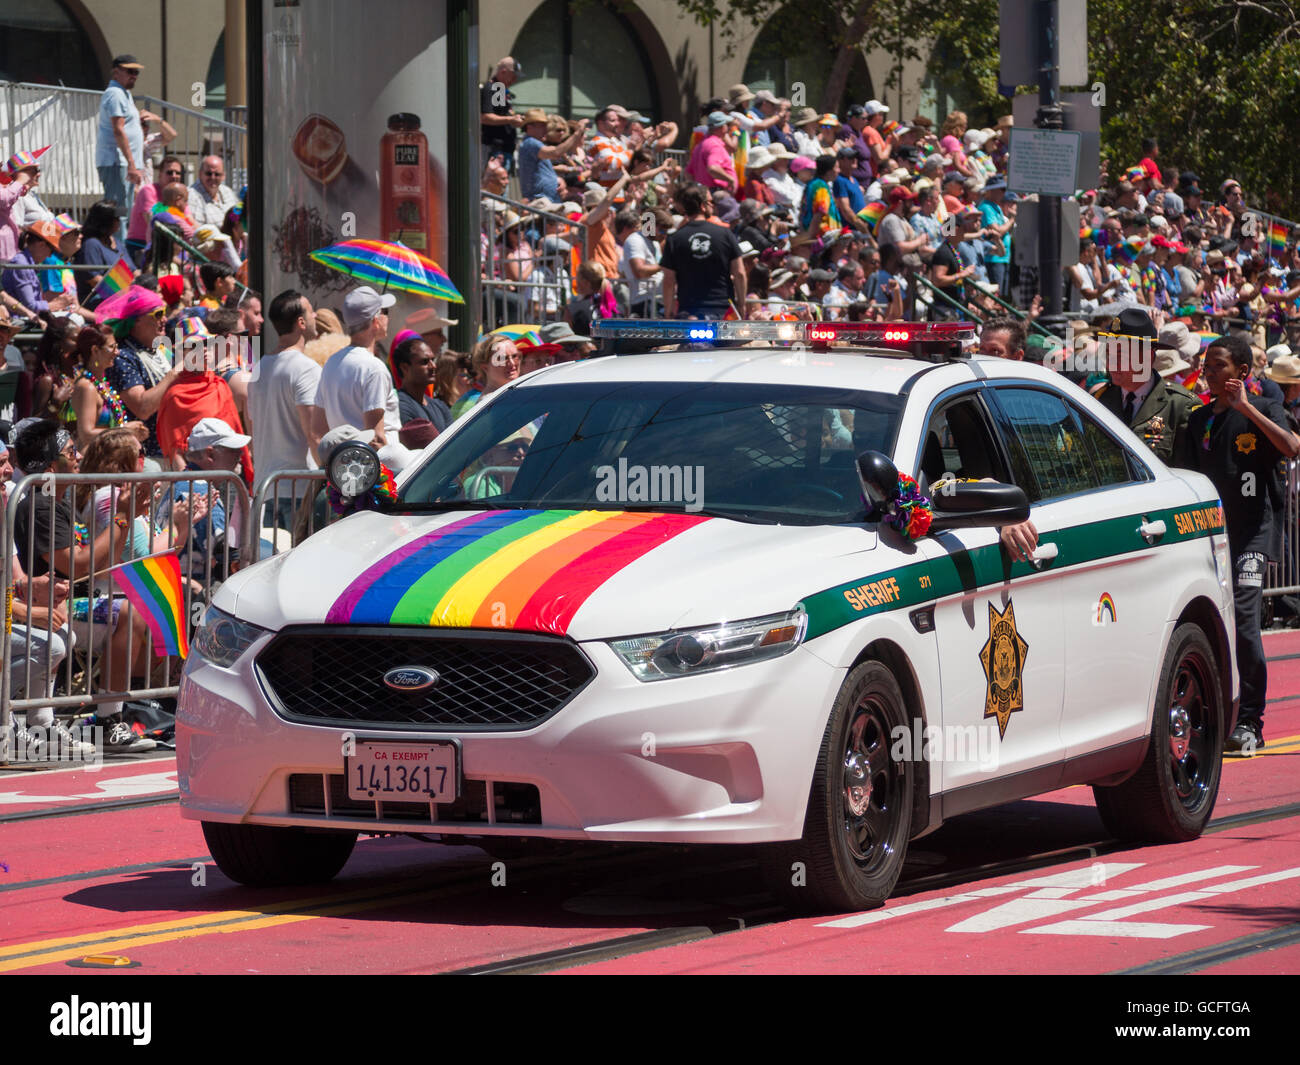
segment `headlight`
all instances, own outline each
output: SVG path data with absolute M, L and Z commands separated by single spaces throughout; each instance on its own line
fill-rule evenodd
M 727 623 L 716 627 L 683 630 L 611 641 L 610 645 L 639 680 L 652 681 L 716 671 L 778 657 L 793 651 L 801 642 L 806 630 L 807 616 L 801 606 L 787 613 Z
M 197 630 L 192 648 L 204 658 L 216 665 L 229 668 L 238 660 L 251 644 L 270 631 L 239 620 L 213 607 L 209 607 L 202 624 Z

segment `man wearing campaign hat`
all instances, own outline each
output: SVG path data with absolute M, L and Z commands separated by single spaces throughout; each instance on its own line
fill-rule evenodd
M 393 294 L 381 295 L 369 286 L 362 286 L 346 294 L 343 305 L 343 324 L 350 336 L 350 344 L 332 355 L 323 368 L 315 400 L 315 430 L 318 440 L 333 428 L 347 424 L 363 431 L 373 430 L 375 443 L 381 459 L 395 472 L 399 472 L 414 456 L 399 443 L 401 420 L 399 401 L 390 371 L 376 353 L 375 346 L 388 335 L 388 311 L 397 300 Z
M 1191 365 L 1181 359 L 1160 357 L 1166 353 L 1178 356 L 1195 354 L 1199 349 L 1199 339 L 1190 333 L 1184 323 L 1169 323 L 1158 333 L 1146 311 L 1136 307 L 1123 309 L 1119 315 L 1101 327 L 1098 337 L 1099 348 L 1106 354 L 1109 382 L 1096 394 L 1102 405 L 1122 420 L 1166 463 L 1180 461 L 1190 412 L 1201 406 L 1200 399 L 1165 377 Z
M 116 203 L 122 223 L 121 244 L 126 240 L 125 221 L 129 214 L 135 190 L 143 181 L 143 129 L 139 113 L 130 94 L 143 66 L 133 55 L 124 54 L 113 58 L 110 82 L 102 94 L 99 109 L 95 162 L 104 190 L 105 198 Z

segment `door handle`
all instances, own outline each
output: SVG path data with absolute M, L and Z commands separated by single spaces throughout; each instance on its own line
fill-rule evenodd
M 1030 558 L 1030 562 L 1036 568 L 1041 568 L 1044 563 L 1056 559 L 1059 549 L 1057 543 L 1042 543 L 1036 547 Z
M 1161 520 L 1157 520 L 1152 522 L 1143 521 L 1138 528 L 1138 531 L 1149 544 L 1153 544 L 1157 540 L 1161 538 L 1166 534 L 1167 528 L 1165 521 Z

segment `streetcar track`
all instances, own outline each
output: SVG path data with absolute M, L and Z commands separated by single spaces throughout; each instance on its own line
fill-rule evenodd
M 1195 973 L 1240 958 L 1300 942 L 1300 923 L 1292 923 L 1269 930 L 1250 934 L 1128 969 L 1116 971 L 1110 975 L 1183 975 Z
M 0 823 L 8 823 L 114 811 L 118 810 L 152 806 L 176 802 L 180 796 L 177 792 L 160 795 L 134 797 L 90 803 L 5 814 L 0 814 Z M 32 796 L 33 801 L 38 801 L 42 796 Z
M 33 888 L 62 883 L 68 883 L 96 879 L 109 876 L 168 869 L 190 869 L 195 862 L 207 863 L 212 860 L 210 855 L 201 855 L 196 857 L 120 866 L 52 877 L 21 881 L 0 885 L 0 893 L 8 892 L 25 888 Z

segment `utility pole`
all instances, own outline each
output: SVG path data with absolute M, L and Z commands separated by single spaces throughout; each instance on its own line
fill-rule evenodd
M 1039 101 L 1035 122 L 1037 128 L 1047 130 L 1063 129 L 1063 114 L 1059 99 L 1059 65 L 1058 0 L 1037 0 L 1036 6 L 1039 67 L 1038 71 Z M 1059 197 L 1040 194 L 1038 201 L 1038 262 L 1039 284 L 1045 315 L 1060 315 L 1062 311 L 1062 288 L 1060 234 L 1061 203 Z

